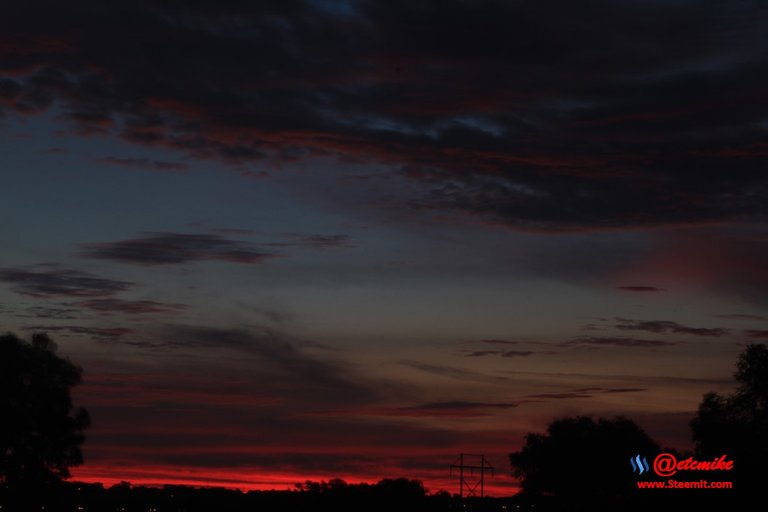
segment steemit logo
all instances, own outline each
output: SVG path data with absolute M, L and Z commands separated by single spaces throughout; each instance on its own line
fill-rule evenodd
M 630 463 L 634 472 L 636 472 L 640 475 L 650 471 L 650 467 L 646 458 L 642 457 L 639 454 L 630 458 Z

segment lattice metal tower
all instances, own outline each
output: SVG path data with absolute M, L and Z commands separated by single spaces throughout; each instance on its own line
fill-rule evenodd
M 493 477 L 494 468 L 488 463 L 483 454 L 467 454 L 461 453 L 450 467 L 451 477 L 455 471 L 459 471 L 460 493 L 461 498 L 468 497 L 477 497 L 478 487 L 479 489 L 479 497 L 484 497 L 484 488 L 485 474 L 488 473 Z

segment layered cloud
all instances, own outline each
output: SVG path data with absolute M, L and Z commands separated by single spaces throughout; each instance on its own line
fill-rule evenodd
M 382 162 L 415 185 L 399 204 L 427 211 L 453 210 L 495 224 L 530 230 L 559 231 L 708 223 L 766 218 L 765 135 L 768 105 L 763 99 L 768 75 L 762 26 L 766 7 L 758 2 L 633 2 L 602 0 L 585 5 L 560 2 L 376 2 L 361 0 L 338 4 L 298 1 L 251 4 L 173 4 L 118 1 L 108 12 L 86 2 L 38 2 L 35 10 L 9 5 L 0 24 L 0 110 L 34 115 L 55 106 L 80 134 L 113 133 L 135 143 L 171 147 L 198 158 L 215 158 L 239 164 L 253 162 L 291 162 L 328 155 L 359 163 Z M 180 171 L 178 164 L 112 159 L 112 164 Z M 39 24 L 39 12 L 46 12 L 50 23 Z
M 490 415 L 490 411 L 501 409 L 508 409 L 518 407 L 519 404 L 514 402 L 485 402 L 463 401 L 450 401 L 448 402 L 434 402 L 405 407 L 384 409 L 374 412 L 387 416 L 401 416 L 419 418 L 460 417 L 473 417 Z
M 653 347 L 659 347 L 675 345 L 676 342 L 661 340 L 632 338 L 628 337 L 580 337 L 561 343 L 562 346 L 582 345 L 605 346 L 636 347 L 634 348 Z
M 22 318 L 53 319 L 60 320 L 69 320 L 77 318 L 75 315 L 78 310 L 67 307 L 29 306 L 15 316 Z
M 348 235 L 344 234 L 322 235 L 324 234 L 298 234 L 291 233 L 283 235 L 290 241 L 284 242 L 275 242 L 269 245 L 280 246 L 302 246 L 322 249 L 342 247 L 348 245 L 350 238 Z
M 624 286 L 620 286 L 616 288 L 623 291 L 637 292 L 641 293 L 654 292 L 661 292 L 665 290 L 654 286 L 642 285 L 626 285 Z
M 255 264 L 262 263 L 277 256 L 276 253 L 259 250 L 247 243 L 210 234 L 150 233 L 134 238 L 112 242 L 84 244 L 82 252 L 84 257 L 144 265 L 162 265 L 179 264 L 205 260 L 212 260 L 246 264 Z
M 71 303 L 70 305 L 74 307 L 82 308 L 106 315 L 117 313 L 132 315 L 151 314 L 171 314 L 180 312 L 188 308 L 188 305 L 175 303 L 165 303 L 149 300 L 126 300 L 114 298 L 103 298 L 101 299 L 92 299 Z
M 135 333 L 135 330 L 127 327 L 101 327 L 74 325 L 32 325 L 23 328 L 28 331 L 47 333 L 57 333 L 75 335 L 82 335 L 98 341 L 114 341 L 118 340 L 124 336 Z
M 613 327 L 619 330 L 623 330 L 644 331 L 654 333 L 662 333 L 685 334 L 699 336 L 704 336 L 719 337 L 728 334 L 729 330 L 722 328 L 706 328 L 685 326 L 673 321 L 656 320 L 652 321 L 638 321 L 621 318 L 616 319 L 620 322 Z
M 723 314 L 715 315 L 716 317 L 731 320 L 761 321 L 768 321 L 768 318 L 759 315 L 739 313 L 731 313 L 727 314 Z
M 147 169 L 160 172 L 184 172 L 188 170 L 189 166 L 182 162 L 176 162 L 157 160 L 151 160 L 147 158 L 119 157 L 110 156 L 99 160 L 100 163 L 125 168 L 134 168 Z
M 10 284 L 12 290 L 20 294 L 37 298 L 66 297 L 101 297 L 110 296 L 130 289 L 135 283 L 99 277 L 90 273 L 71 269 L 31 267 L 21 268 L 0 268 L 0 281 Z
M 481 357 L 489 355 L 495 355 L 508 358 L 515 357 L 526 357 L 535 353 L 533 351 L 513 350 L 504 351 L 486 350 L 481 350 L 479 351 L 471 351 L 466 354 L 467 357 Z
M 571 390 L 571 391 L 555 393 L 542 393 L 526 395 L 524 398 L 529 399 L 541 399 L 564 400 L 587 398 L 591 398 L 597 395 L 602 394 L 629 393 L 634 393 L 647 391 L 647 388 L 638 388 L 634 387 L 618 388 L 589 387 Z

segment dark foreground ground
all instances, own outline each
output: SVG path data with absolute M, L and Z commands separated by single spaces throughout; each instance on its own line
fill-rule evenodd
M 133 487 L 126 483 L 106 488 L 99 484 L 66 483 L 30 489 L 13 491 L 0 486 L 0 512 L 201 512 L 296 512 L 301 511 L 370 512 L 446 512 L 450 511 L 481 512 L 549 511 L 556 512 L 579 511 L 722 510 L 748 510 L 745 500 L 733 492 L 695 491 L 656 491 L 644 492 L 618 499 L 611 499 L 583 496 L 577 499 L 560 499 L 553 497 L 529 497 L 521 495 L 502 498 L 461 498 L 447 493 L 427 494 L 419 482 L 407 480 L 389 480 L 373 484 L 352 485 L 333 483 L 306 483 L 291 491 L 252 491 L 248 492 L 219 488 L 198 488 L 183 486 Z

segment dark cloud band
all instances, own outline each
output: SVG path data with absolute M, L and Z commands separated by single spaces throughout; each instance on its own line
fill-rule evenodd
M 84 244 L 82 254 L 90 258 L 110 260 L 119 262 L 146 265 L 160 265 L 179 264 L 204 260 L 213 260 L 246 264 L 259 264 L 276 257 L 276 253 L 258 250 L 247 243 L 209 234 L 148 233 L 143 236 L 114 242 Z
M 454 210 L 492 224 L 545 232 L 655 226 L 765 219 L 768 190 L 765 174 L 768 65 L 762 27 L 767 8 L 759 2 L 632 2 L 605 0 L 576 5 L 560 2 L 357 1 L 342 10 L 322 8 L 326 2 L 259 2 L 259 9 L 249 4 L 113 2 L 109 11 L 87 2 L 37 2 L 35 11 L 15 2 L 6 7 L 0 26 L 0 110 L 33 115 L 57 105 L 80 134 L 113 133 L 135 143 L 175 148 L 200 159 L 216 158 L 236 164 L 260 160 L 286 162 L 332 155 L 347 161 L 385 163 L 415 186 L 398 204 L 423 211 Z M 114 158 L 106 163 L 183 171 L 183 164 Z M 41 10 L 53 21 L 39 24 Z M 165 263 L 148 257 L 146 264 Z
M 130 282 L 114 280 L 99 277 L 89 273 L 70 269 L 54 269 L 0 268 L 0 282 L 10 283 L 13 290 L 17 293 L 33 297 L 42 298 L 63 296 L 74 297 L 106 297 L 127 290 L 134 285 Z

